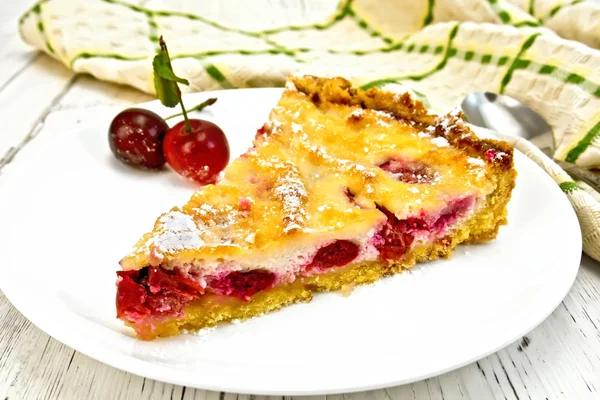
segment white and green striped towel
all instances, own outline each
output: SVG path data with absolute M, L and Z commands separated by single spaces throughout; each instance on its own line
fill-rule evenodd
M 176 73 L 190 80 L 189 91 L 245 87 L 281 86 L 288 74 L 297 72 L 328 76 L 341 75 L 364 87 L 408 88 L 432 109 L 444 112 L 456 107 L 470 91 L 490 91 L 508 94 L 526 103 L 542 114 L 553 127 L 557 145 L 556 158 L 573 162 L 585 167 L 600 167 L 600 50 L 600 2 L 575 0 L 313 0 L 256 0 L 252 2 L 235 0 L 47 0 L 38 2 L 20 20 L 20 31 L 24 40 L 44 51 L 77 72 L 88 73 L 100 79 L 126 84 L 150 93 L 154 92 L 151 61 L 156 51 L 160 34 L 167 40 Z M 555 164 L 524 140 L 514 144 L 548 172 L 571 200 L 581 223 L 585 252 L 600 261 L 600 204 L 597 193 L 574 181 Z

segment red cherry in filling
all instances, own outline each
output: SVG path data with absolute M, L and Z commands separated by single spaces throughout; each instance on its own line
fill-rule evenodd
M 249 301 L 253 295 L 263 290 L 273 287 L 275 283 L 275 275 L 269 271 L 259 270 L 253 270 L 245 272 L 239 271 L 232 272 L 224 277 L 214 281 L 210 285 L 211 289 L 218 294 L 230 296 L 234 296 L 243 300 Z
M 377 234 L 382 238 L 381 242 L 376 246 L 380 252 L 380 257 L 385 260 L 397 260 L 401 258 L 412 244 L 414 240 L 414 235 L 415 231 L 425 231 L 430 229 L 425 221 L 419 218 L 412 217 L 404 220 L 400 220 L 392 213 L 383 207 L 378 207 L 388 218 L 386 223 Z
M 135 281 L 138 279 L 138 271 L 120 271 L 116 274 L 121 278 L 117 284 L 117 299 L 116 297 L 117 315 L 118 318 L 124 318 L 128 316 L 128 314 L 137 316 L 140 318 L 150 313 L 150 311 L 144 304 L 147 298 L 146 293 L 146 289 Z
M 330 244 L 319 249 L 311 262 L 306 269 L 323 269 L 347 265 L 357 257 L 359 252 L 358 246 L 352 242 L 345 240 L 338 240 Z
M 153 169 L 159 168 L 165 164 L 165 158 L 163 154 L 163 140 L 166 133 L 169 128 L 165 120 L 155 113 L 148 110 L 137 108 L 129 108 L 119 113 L 112 121 L 109 128 L 108 136 L 110 148 L 113 154 L 121 161 L 128 164 L 139 167 Z
M 388 173 L 393 178 L 402 182 L 413 184 L 431 183 L 435 177 L 431 170 L 431 168 L 417 161 L 407 161 L 395 159 L 391 159 L 378 166 Z
M 216 183 L 219 174 L 225 167 L 229 161 L 230 154 L 228 142 L 222 130 L 212 122 L 198 119 L 190 119 L 191 132 L 186 130 L 185 120 L 180 122 L 167 131 L 163 145 L 164 154 L 168 163 L 176 172 L 185 177 L 202 184 Z
M 168 270 L 160 267 L 147 267 L 137 271 L 120 271 L 116 274 L 121 278 L 117 284 L 117 314 L 119 318 L 126 318 L 137 323 L 148 315 L 174 315 L 178 313 L 188 304 L 204 294 L 204 289 L 199 283 L 185 276 L 178 270 Z

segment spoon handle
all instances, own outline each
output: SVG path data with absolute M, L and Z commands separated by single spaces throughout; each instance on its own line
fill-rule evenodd
M 571 163 L 561 161 L 557 164 L 571 175 L 585 182 L 598 192 L 600 192 L 600 176 L 586 169 Z

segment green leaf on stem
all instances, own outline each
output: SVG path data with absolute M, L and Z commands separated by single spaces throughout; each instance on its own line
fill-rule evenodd
M 179 89 L 175 83 L 164 79 L 155 74 L 154 77 L 154 83 L 157 96 L 160 100 L 162 104 L 168 107 L 172 108 L 177 106 L 179 102 Z
M 166 45 L 162 37 L 159 39 L 160 50 L 153 60 L 154 82 L 156 93 L 162 104 L 170 108 L 177 106 L 181 99 L 181 93 L 177 83 L 189 85 L 188 80 L 176 76 L 172 68 L 171 62 Z

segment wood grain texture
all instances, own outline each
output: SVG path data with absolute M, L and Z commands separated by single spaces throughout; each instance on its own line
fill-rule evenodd
M 554 313 L 532 332 L 499 352 L 455 371 L 408 385 L 355 394 L 307 397 L 303 399 L 333 400 L 474 399 L 600 399 L 600 265 L 584 256 L 576 282 L 568 295 Z M 50 58 L 32 52 L 23 45 L 11 25 L 27 3 L 14 1 L 0 6 L 0 66 L 0 117 L 4 124 L 0 140 L 0 174 L 10 174 L 12 169 L 18 167 L 19 152 L 38 135 L 52 135 L 62 129 L 69 129 L 64 120 L 76 125 L 89 111 L 112 107 L 116 110 L 130 104 L 151 100 L 147 95 L 119 86 L 97 81 L 87 76 L 76 76 Z M 162 383 L 129 374 L 100 363 L 54 340 L 27 321 L 0 292 L 0 399 L 85 399 L 265 400 L 282 398 L 211 392 Z

